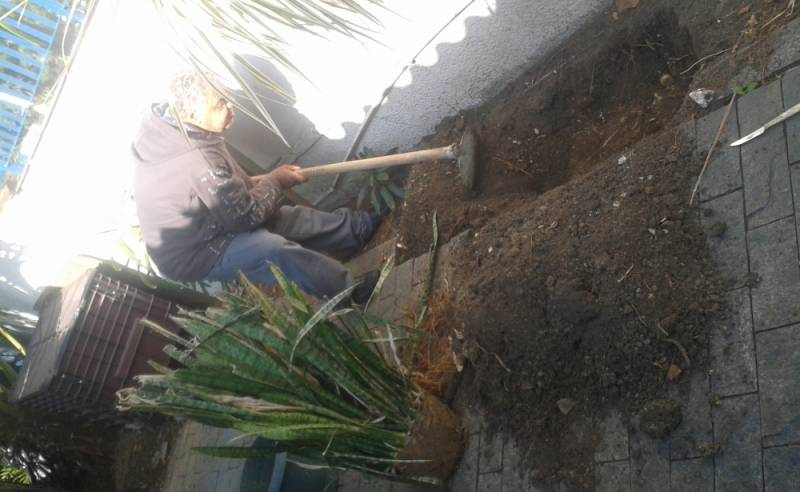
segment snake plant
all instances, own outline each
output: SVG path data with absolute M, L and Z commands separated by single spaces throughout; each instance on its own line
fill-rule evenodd
M 175 318 L 187 335 L 180 337 L 154 324 L 147 324 L 172 342 L 164 348 L 179 368 L 152 366 L 161 374 L 138 377 L 139 387 L 122 389 L 118 394 L 120 408 L 186 417 L 212 426 L 232 428 L 276 442 L 273 453 L 288 452 L 290 459 L 302 465 L 352 469 L 382 476 L 396 476 L 395 466 L 402 462 L 396 458 L 415 419 L 420 392 L 408 379 L 394 348 L 398 330 L 408 330 L 355 310 L 338 308 L 348 289 L 316 310 L 296 285 L 288 281 L 277 268 L 272 268 L 282 293 L 274 299 L 242 277 L 240 292 L 223 294 L 220 307 L 208 308 L 204 314 L 185 312 Z M 263 458 L 264 449 L 222 448 L 198 448 L 202 452 L 213 456 L 247 458 L 254 452 Z

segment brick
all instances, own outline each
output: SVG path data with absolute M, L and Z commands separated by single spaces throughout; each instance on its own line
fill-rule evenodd
M 595 465 L 595 492 L 630 492 L 631 488 L 630 471 L 630 464 L 625 460 L 620 462 L 612 462 L 599 464 Z
M 723 397 L 757 391 L 755 351 L 752 324 L 750 294 L 749 289 L 745 287 L 728 293 L 728 304 L 731 308 L 727 318 L 719 322 L 717 329 L 713 330 L 710 344 L 711 366 L 711 387 L 714 395 Z
M 480 474 L 496 472 L 501 470 L 503 466 L 503 441 L 502 436 L 498 433 L 490 434 L 485 428 L 480 436 L 479 469 Z
M 782 84 L 784 104 L 785 110 L 797 104 L 800 103 L 800 68 L 796 68 L 786 73 L 782 80 Z M 800 119 L 793 117 L 785 122 L 787 141 L 789 163 L 795 163 L 800 161 Z M 797 191 L 797 187 L 793 188 Z
M 672 461 L 670 478 L 671 490 L 675 491 L 708 492 L 714 492 L 714 467 L 712 458 L 700 458 L 696 459 Z
M 764 447 L 800 442 L 800 377 L 800 325 L 791 326 L 758 334 L 756 338 L 760 389 L 763 442 Z
M 783 126 L 779 125 L 768 130 L 761 136 L 741 146 L 742 165 L 747 227 L 753 229 L 793 213 L 793 207 L 785 136 Z M 747 134 L 782 112 L 782 100 L 780 83 L 772 83 L 739 100 L 739 118 L 742 134 Z
M 688 386 L 688 395 L 680 396 L 680 386 L 671 386 L 672 397 L 683 402 L 682 409 L 683 416 L 681 424 L 670 436 L 670 455 L 672 460 L 694 458 L 703 455 L 701 450 L 713 444 L 713 433 L 711 417 L 711 407 L 709 401 L 709 378 L 703 370 L 691 374 Z
M 501 490 L 502 484 L 502 472 L 494 472 L 490 473 L 479 474 L 478 479 L 477 492 L 496 492 Z
M 476 492 L 478 479 L 478 455 L 480 436 L 479 434 L 473 434 L 468 437 L 467 446 L 461 461 L 458 467 L 450 481 L 450 490 L 464 492 Z
M 707 242 L 711 256 L 715 262 L 722 277 L 731 288 L 744 285 L 748 275 L 747 252 L 744 212 L 743 195 L 741 191 L 735 191 L 731 193 L 707 202 L 703 205 L 702 224 L 706 232 L 723 224 L 725 229 L 723 233 L 715 237 L 711 234 L 707 234 Z
M 713 409 L 715 443 L 721 447 L 715 458 L 715 477 L 717 492 L 749 492 L 762 490 L 762 469 L 760 417 L 758 395 L 745 395 L 721 400 L 718 406 Z
M 800 446 L 788 446 L 786 447 L 769 448 L 764 450 L 764 462 L 765 488 L 766 492 L 772 492 L 795 491 L 800 490 L 800 452 Z
M 729 143 L 739 138 L 738 120 L 735 107 L 734 106 L 724 129 L 719 143 L 710 160 L 698 192 L 700 200 L 704 201 L 730 192 L 742 187 L 742 180 L 739 147 L 729 147 Z M 723 107 L 698 120 L 697 125 L 697 150 L 701 158 L 705 159 L 711 144 L 714 140 L 725 112 L 727 108 Z
M 662 439 L 657 440 L 637 432 L 632 432 L 630 436 L 631 455 L 630 462 L 630 468 L 631 492 L 669 492 L 669 476 L 670 470 L 669 447 L 669 441 Z
M 598 423 L 598 432 L 600 439 L 595 452 L 595 461 L 600 462 L 624 460 L 629 458 L 629 439 L 627 426 L 623 423 L 621 413 L 615 409 Z
M 758 275 L 760 282 L 751 289 L 754 325 L 756 331 L 772 328 L 800 321 L 800 268 L 798 264 L 797 239 L 794 218 L 786 218 L 748 233 L 751 272 Z

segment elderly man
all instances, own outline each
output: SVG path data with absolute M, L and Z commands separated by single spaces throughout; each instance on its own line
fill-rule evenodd
M 268 264 L 273 263 L 307 292 L 320 298 L 331 298 L 355 283 L 351 274 L 342 264 L 319 252 L 358 248 L 369 240 L 381 219 L 379 215 L 342 208 L 329 213 L 298 206 L 281 206 L 284 190 L 306 181 L 297 166 L 282 166 L 259 178 L 249 178 L 228 152 L 221 133 L 232 124 L 233 112 L 226 98 L 201 74 L 194 72 L 177 75 L 170 85 L 170 102 L 153 106 L 144 120 L 132 146 L 136 161 L 134 191 L 138 215 L 148 252 L 162 274 L 177 281 L 234 281 L 240 272 L 253 282 L 272 286 L 275 281 Z M 377 272 L 370 272 L 352 293 L 352 301 L 359 304 L 367 300 L 377 282 Z

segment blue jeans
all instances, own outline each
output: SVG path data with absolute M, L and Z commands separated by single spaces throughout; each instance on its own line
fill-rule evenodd
M 275 264 L 292 281 L 296 283 L 306 292 L 319 298 L 331 298 L 354 283 L 351 273 L 339 262 L 319 252 L 349 249 L 363 246 L 372 234 L 373 225 L 368 213 L 341 208 L 331 212 L 324 212 L 301 206 L 283 206 L 267 228 L 263 228 L 237 235 L 228 246 L 206 278 L 210 280 L 226 282 L 236 280 L 241 272 L 252 282 L 274 287 L 276 281 L 268 264 Z

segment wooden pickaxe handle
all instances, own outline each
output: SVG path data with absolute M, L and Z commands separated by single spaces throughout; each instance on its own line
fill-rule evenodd
M 301 169 L 299 172 L 308 178 L 318 176 L 355 171 L 363 171 L 373 169 L 399 166 L 412 164 L 422 162 L 427 162 L 448 159 L 452 160 L 456 158 L 456 145 L 450 145 L 450 146 L 371 158 L 341 162 Z

